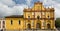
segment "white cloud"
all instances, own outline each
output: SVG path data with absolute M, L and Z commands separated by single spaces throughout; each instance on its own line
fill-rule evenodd
M 3 16 L 4 16 L 12 14 L 12 10 L 13 12 L 12 8 L 9 8 L 8 6 L 1 3 L 0 4 L 0 17 Z
M 0 5 L 0 16 L 4 16 L 15 15 L 22 15 L 23 13 L 23 9 L 28 7 L 26 6 L 28 5 L 23 5 L 15 6 L 11 8 L 5 5 L 1 4 Z
M 9 4 L 11 2 L 7 1 L 10 2 L 5 4 L 3 0 L 0 0 L 1 1 L 0 4 L 0 17 L 12 15 L 22 15 L 23 13 L 23 9 L 27 7 L 28 7 L 28 6 L 24 4 L 20 4 L 19 6 L 19 4 L 17 5 L 13 4 L 15 3 Z M 13 6 L 14 7 L 9 7 L 9 6 Z M 3 2 L 2 3 L 2 1 L 3 1 Z M 5 0 L 5 2 L 6 2 L 6 1 Z M 14 1 L 12 1 L 12 2 L 13 2 Z M 10 0 L 10 1 L 11 1 L 11 0 Z
M 15 4 L 15 2 L 11 0 L 0 0 L 1 3 L 9 6 L 14 6 Z
M 16 6 L 13 7 L 14 11 L 14 14 L 21 15 L 23 14 L 23 10 L 24 8 L 28 8 L 28 6 L 23 4 Z
M 30 6 L 32 0 L 25 0 L 28 6 Z

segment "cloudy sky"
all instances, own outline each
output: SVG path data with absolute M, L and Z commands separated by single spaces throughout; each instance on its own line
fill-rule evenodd
M 23 14 L 23 10 L 24 8 L 28 8 L 28 6 L 31 7 L 35 4 L 33 3 L 39 1 L 44 3 L 42 4 L 46 7 L 50 6 L 48 7 L 54 7 L 55 9 L 55 15 L 56 19 L 58 17 L 60 17 L 60 0 L 0 0 L 0 17 L 12 15 L 22 15 Z

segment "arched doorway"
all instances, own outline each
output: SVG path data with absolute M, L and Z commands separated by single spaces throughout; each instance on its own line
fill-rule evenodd
M 27 24 L 27 28 L 30 29 L 31 29 L 31 24 Z
M 41 29 L 41 24 L 39 23 L 36 24 L 36 29 Z
M 47 28 L 50 29 L 51 29 L 51 28 L 50 24 L 47 24 Z

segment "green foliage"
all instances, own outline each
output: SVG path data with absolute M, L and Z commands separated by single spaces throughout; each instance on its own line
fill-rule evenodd
M 60 18 L 57 18 L 55 22 L 56 27 L 60 27 Z

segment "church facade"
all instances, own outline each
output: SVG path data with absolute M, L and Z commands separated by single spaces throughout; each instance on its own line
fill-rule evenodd
M 23 15 L 18 15 L 6 16 L 5 19 L 6 20 L 5 23 L 5 28 L 8 30 L 16 29 L 14 30 L 19 29 L 55 29 L 55 22 L 54 17 L 55 19 L 54 14 L 55 16 L 54 12 L 54 8 L 48 8 L 50 7 L 46 8 L 44 7 L 42 2 L 35 2 L 33 7 L 31 8 L 26 9 L 26 7 L 23 11 Z

